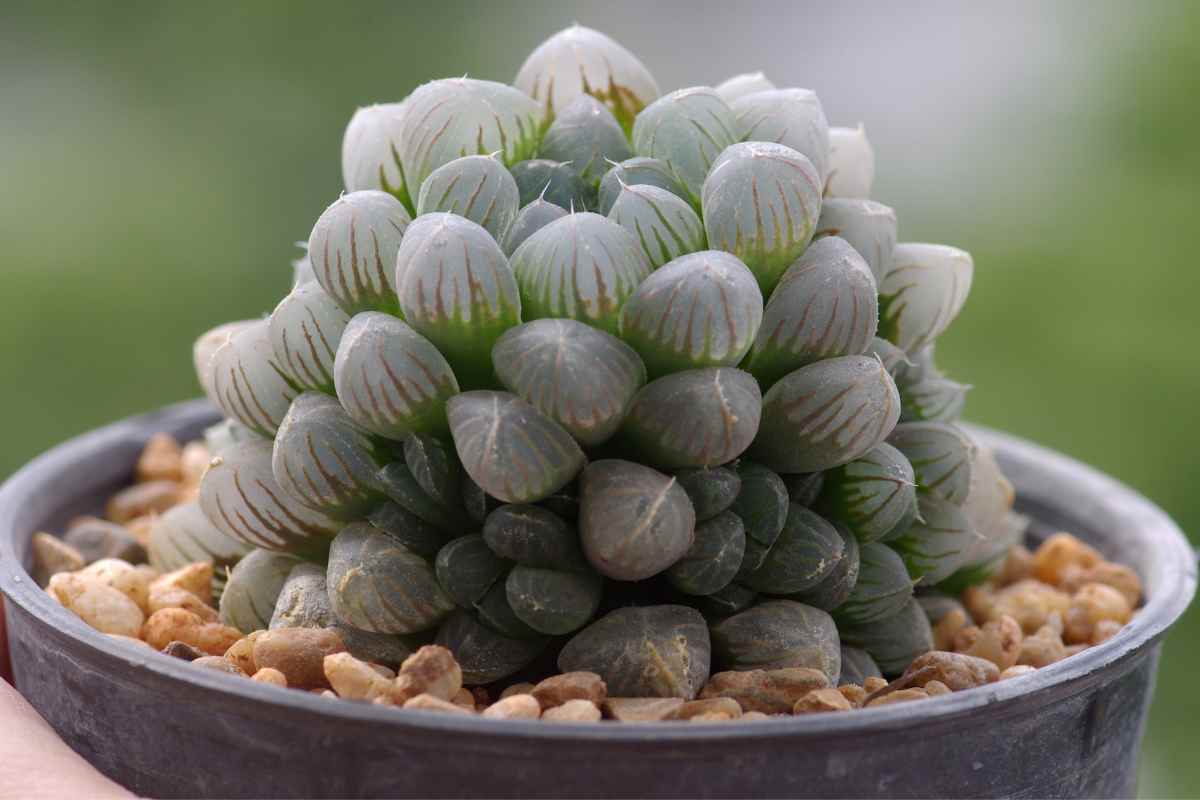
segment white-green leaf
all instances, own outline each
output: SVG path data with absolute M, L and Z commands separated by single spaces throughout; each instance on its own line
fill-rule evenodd
M 475 155 L 456 159 L 434 170 L 421 186 L 417 204 L 418 216 L 436 212 L 453 213 L 471 220 L 485 228 L 498 242 L 503 240 L 516 217 L 520 204 L 519 190 L 510 172 L 493 156 Z
M 735 75 L 714 87 L 717 94 L 727 103 L 732 105 L 736 101 L 745 96 L 764 91 L 772 90 L 777 87 L 759 70 L 758 72 Z
M 972 284 L 973 262 L 969 253 L 948 245 L 902 243 L 894 251 L 892 268 L 879 288 L 880 304 L 880 335 L 912 354 L 931 343 L 944 332 L 962 309 Z
M 333 371 L 334 359 L 344 330 L 351 317 L 314 281 L 297 286 L 278 305 L 269 319 L 270 337 L 277 362 L 294 385 L 300 388 L 332 393 L 334 384 Z
M 346 128 L 342 145 L 342 166 L 344 185 L 348 192 L 371 189 L 387 191 L 405 203 L 408 194 L 399 157 L 405 103 L 401 102 L 372 105 L 357 109 Z
M 861 124 L 856 128 L 833 127 L 829 129 L 830 155 L 830 166 L 824 196 L 832 198 L 869 198 L 872 187 L 875 169 L 874 152 L 865 133 L 865 128 Z
M 821 104 L 815 93 L 806 89 L 790 88 L 766 90 L 745 95 L 730 103 L 738 125 L 739 138 L 744 141 L 772 142 L 784 145 L 804 155 L 816 168 L 823 183 L 829 172 L 830 156 L 829 127 Z
M 897 219 L 893 208 L 868 200 L 836 198 L 826 198 L 822 203 L 821 212 L 816 231 L 813 236 L 814 241 L 827 236 L 838 236 L 847 241 L 866 260 L 878 286 L 891 269 L 893 254 L 897 240 Z
M 682 255 L 704 249 L 705 235 L 702 222 L 688 203 L 669 191 L 654 186 L 626 185 L 607 216 L 634 235 L 652 267 L 657 268 Z
M 700 204 L 702 186 L 712 164 L 725 148 L 740 140 L 736 121 L 730 108 L 710 87 L 695 87 L 675 91 L 655 101 L 638 115 L 633 128 L 633 144 L 637 155 L 660 159 L 668 164 L 676 181 L 688 192 L 689 198 L 694 205 Z
M 272 438 L 297 393 L 277 360 L 270 338 L 269 323 L 264 318 L 237 328 L 213 354 L 209 363 L 212 399 L 224 413 L 264 437 Z
M 309 238 L 309 256 L 316 279 L 322 287 L 350 315 L 363 310 L 394 311 L 397 306 L 393 271 L 398 247 L 411 218 L 404 206 L 392 195 L 376 190 L 363 190 L 344 195 L 326 209 L 316 223 Z

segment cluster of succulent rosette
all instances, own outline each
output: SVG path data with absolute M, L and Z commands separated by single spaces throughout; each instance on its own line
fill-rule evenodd
M 196 342 L 199 382 L 227 419 L 206 435 L 214 457 L 194 508 L 177 516 L 181 550 L 217 552 L 229 571 L 221 602 L 224 620 L 245 630 L 292 624 L 334 627 L 361 658 L 392 663 L 422 640 L 453 649 L 468 683 L 491 683 L 530 669 L 592 670 L 604 676 L 614 696 L 694 694 L 711 670 L 810 665 L 837 679 L 899 671 L 933 644 L 917 592 L 955 590 L 986 578 L 1024 531 L 1008 485 L 990 455 L 956 424 L 966 392 L 933 364 L 934 343 L 963 307 L 974 269 L 968 253 L 945 245 L 898 243 L 896 213 L 869 198 L 875 158 L 862 128 L 831 128 L 813 91 L 776 88 L 760 73 L 664 94 L 635 56 L 603 34 L 576 25 L 551 37 L 527 58 L 512 86 L 468 77 L 431 81 L 400 102 L 359 109 L 346 130 L 342 157 L 346 191 L 317 219 L 290 292 L 268 318 L 225 324 Z

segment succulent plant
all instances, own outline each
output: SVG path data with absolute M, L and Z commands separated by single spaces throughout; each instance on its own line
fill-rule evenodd
M 200 557 L 216 565 L 224 619 L 242 630 L 287 626 L 333 627 L 357 657 L 393 666 L 430 638 L 454 650 L 468 684 L 491 683 L 525 670 L 533 680 L 556 658 L 560 669 L 599 672 L 613 695 L 694 698 L 712 670 L 809 666 L 835 681 L 896 672 L 932 641 L 915 592 L 956 591 L 988 578 L 1026 527 L 995 459 L 958 426 L 968 387 L 949 378 L 934 361 L 935 344 L 964 306 L 974 269 L 968 253 L 945 245 L 898 243 L 896 211 L 871 199 L 875 155 L 862 128 L 829 127 L 817 95 L 751 73 L 663 95 L 639 59 L 602 33 L 575 25 L 547 40 L 527 58 L 512 85 L 468 78 L 433 80 L 400 101 L 359 108 L 345 129 L 341 155 L 344 192 L 321 214 L 270 318 L 232 322 L 205 333 L 192 349 L 197 378 L 225 419 L 204 433 L 214 458 L 195 499 L 163 516 L 151 532 L 150 557 L 165 568 Z

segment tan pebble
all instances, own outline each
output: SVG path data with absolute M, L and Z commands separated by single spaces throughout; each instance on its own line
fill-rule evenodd
M 204 656 L 191 661 L 192 666 L 202 667 L 242 677 L 248 677 L 238 666 L 220 656 Z
M 974 646 L 978 641 L 982 634 L 981 627 L 972 625 L 960 629 L 953 638 L 953 648 L 955 652 L 964 652 Z
M 152 513 L 140 516 L 125 523 L 125 528 L 136 541 L 144 548 L 148 548 L 150 541 L 150 535 L 159 517 L 159 513 Z
M 197 615 L 181 608 L 166 608 L 152 614 L 146 621 L 141 632 L 141 637 L 157 649 L 161 650 L 171 642 L 177 640 L 190 645 L 211 655 L 223 656 L 235 642 L 242 638 L 241 632 L 233 628 L 216 623 L 206 623 Z
M 740 718 L 741 721 L 762 721 L 771 719 L 771 716 L 758 711 L 750 711 L 744 713 Z
M 194 661 L 206 655 L 203 652 L 181 641 L 172 641 L 160 651 L 165 655 L 185 661 Z
M 1072 597 L 1070 606 L 1064 616 L 1064 641 L 1072 644 L 1087 643 L 1093 640 L 1096 625 L 1103 620 L 1113 621 L 1123 625 L 1131 619 L 1132 609 L 1122 593 L 1108 585 L 1097 583 L 1084 584 Z
M 1123 625 L 1113 620 L 1101 620 L 1095 624 L 1091 641 L 1091 645 L 1099 645 L 1116 635 L 1123 627 Z
M 500 700 L 509 696 L 519 694 L 530 694 L 534 688 L 534 684 L 526 682 L 513 684 L 502 691 L 500 695 Z
M 385 665 L 373 662 L 368 662 L 368 665 L 377 673 L 390 681 L 395 679 L 397 673 L 393 670 Z
M 1052 629 L 1060 638 L 1064 631 L 1063 614 L 1057 610 L 1047 615 L 1046 622 L 1042 627 Z
M 914 659 L 897 682 L 902 687 L 914 686 L 921 687 L 932 681 L 938 681 L 953 691 L 959 691 L 998 681 L 999 670 L 995 664 L 989 660 L 964 654 L 941 651 L 930 651 Z
M 1009 552 L 1002 566 L 993 577 L 992 582 L 996 585 L 1002 587 L 1033 576 L 1033 553 L 1023 545 L 1016 545 Z
M 196 595 L 182 588 L 174 587 L 173 588 L 159 589 L 152 592 L 148 595 L 147 612 L 152 614 L 165 608 L 181 608 L 189 611 L 200 617 L 204 622 L 217 622 L 219 618 L 218 612 Z
M 823 672 L 811 668 L 795 667 L 771 670 L 728 671 L 714 674 L 699 694 L 702 699 L 724 697 L 735 699 L 743 710 L 756 710 L 765 713 L 789 713 L 799 699 L 815 689 L 829 688 L 828 680 Z
M 1082 644 L 1069 645 L 1064 648 L 1064 658 L 1068 658 L 1084 651 L 1091 646 L 1087 644 L 1081 643 Z
M 150 513 L 162 513 L 176 505 L 180 497 L 181 486 L 178 482 L 166 480 L 156 480 L 133 485 L 120 491 L 109 500 L 106 506 L 106 515 L 111 521 L 122 524 Z
M 537 699 L 528 694 L 513 694 L 500 700 L 482 712 L 482 717 L 498 719 L 538 719 L 541 715 L 541 706 Z
M 235 663 L 248 674 L 253 675 L 260 671 L 254 659 L 253 650 L 255 642 L 265 631 L 259 630 L 241 638 L 230 646 L 223 656 Z
M 538 683 L 530 693 L 537 698 L 543 709 L 555 707 L 575 699 L 587 700 L 598 706 L 603 702 L 607 695 L 607 688 L 605 683 L 597 673 L 584 671 L 576 671 L 553 676 Z
M 985 621 L 997 618 L 1002 615 L 1008 615 L 1015 619 L 1026 634 L 1035 632 L 1046 624 L 1053 613 L 1065 614 L 1070 604 L 1070 595 L 1038 580 L 1027 579 L 1015 583 L 997 592 L 991 614 Z
M 1047 666 L 1061 660 L 1065 657 L 1065 648 L 1061 636 L 1060 631 L 1051 625 L 1047 625 L 1038 630 L 1035 634 L 1024 638 L 1018 660 L 1018 665 L 1026 665 L 1036 668 Z
M 327 689 L 322 690 L 320 689 L 314 689 L 313 692 L 317 694 L 321 697 L 325 699 L 335 700 L 339 699 L 337 694 L 331 690 Z
M 59 573 L 50 579 L 47 592 L 66 608 L 74 613 L 92 628 L 101 632 L 139 638 L 145 615 L 138 606 L 122 592 L 92 578 L 76 573 Z
M 39 586 L 45 587 L 53 575 L 65 572 L 72 572 L 82 569 L 85 565 L 84 557 L 77 549 L 48 533 L 40 532 L 34 534 L 31 542 L 34 564 L 33 577 Z
M 149 650 L 153 650 L 153 648 L 147 643 L 139 638 L 117 634 L 106 634 L 107 637 L 117 641 L 133 645 Z
M 82 569 L 81 574 L 95 579 L 121 592 L 135 602 L 144 613 L 149 613 L 149 599 L 151 579 L 148 573 L 123 560 L 112 558 L 104 558 L 93 563 Z
M 674 720 L 686 720 L 701 714 L 712 713 L 723 713 L 728 714 L 732 717 L 739 717 L 742 713 L 742 708 L 738 701 L 729 697 L 712 697 L 684 702 L 668 715 L 665 719 Z
M 686 702 L 681 698 L 618 698 L 608 697 L 603 704 L 603 710 L 608 718 L 623 722 L 652 722 L 666 720 Z
M 213 566 L 211 562 L 194 562 L 171 572 L 163 574 L 152 583 L 150 587 L 151 592 L 162 591 L 173 588 L 179 588 L 192 593 L 207 603 L 211 603 L 212 594 Z
M 944 683 L 938 680 L 931 680 L 922 687 L 930 697 L 952 694 L 952 690 Z
M 457 714 L 474 714 L 472 710 L 424 692 L 403 702 L 403 708 L 407 710 L 415 710 L 432 711 Z
M 1068 567 L 1089 568 L 1104 560 L 1099 553 L 1076 537 L 1068 533 L 1061 532 L 1048 537 L 1033 554 L 1033 576 L 1039 580 L 1052 586 L 1060 583 Z
M 1035 667 L 1028 665 L 1019 664 L 1010 667 L 1002 671 L 1000 675 L 1000 680 L 1004 680 L 1032 673 L 1036 671 Z
M 138 460 L 135 469 L 136 479 L 141 482 L 159 480 L 180 481 L 182 477 L 182 449 L 178 441 L 168 433 L 156 433 L 149 439 Z
M 1010 616 L 1003 615 L 986 623 L 979 629 L 980 633 L 972 644 L 960 651 L 966 655 L 987 659 L 997 666 L 1000 671 L 1017 664 L 1023 638 L 1021 626 Z
M 864 688 L 868 695 L 886 687 L 888 683 L 885 679 L 876 676 L 866 677 L 864 684 Z
M 337 652 L 323 657 L 323 671 L 330 686 L 343 699 L 371 701 L 378 697 L 390 697 L 393 688 L 392 681 L 379 674 L 368 664 L 345 652 Z
M 257 682 L 270 684 L 283 688 L 287 688 L 287 680 L 283 673 L 273 668 L 266 668 L 255 671 L 251 679 Z
M 254 642 L 253 659 L 259 669 L 266 667 L 277 669 L 284 674 L 290 686 L 300 688 L 324 688 L 329 686 L 324 670 L 325 656 L 347 651 L 340 636 L 334 630 L 311 628 L 282 628 L 262 633 Z
M 861 707 L 867 696 L 867 692 L 864 687 L 854 684 L 844 684 L 836 688 L 854 707 Z
M 992 617 L 995 600 L 995 590 L 987 583 L 969 587 L 961 594 L 960 598 L 964 606 L 973 619 L 979 621 L 986 621 Z
M 1142 588 L 1140 579 L 1135 571 L 1125 565 L 1108 562 L 1102 562 L 1089 568 L 1072 568 L 1063 581 L 1060 588 L 1073 595 L 1087 583 L 1097 583 L 1109 586 L 1122 594 L 1131 609 L 1137 606 L 1141 600 Z
M 462 671 L 452 653 L 447 648 L 437 645 L 424 645 L 403 662 L 396 679 L 393 695 L 398 703 L 403 703 L 410 698 L 424 693 L 448 701 L 455 696 L 462 687 Z
M 181 454 L 181 479 L 185 486 L 198 486 L 212 459 L 209 449 L 204 443 L 198 441 L 185 444 Z
M 961 609 L 955 608 L 945 614 L 932 629 L 935 649 L 942 650 L 949 650 L 953 648 L 954 638 L 960 630 L 968 626 L 968 621 L 965 612 Z
M 918 700 L 928 699 L 929 695 L 924 689 L 916 688 L 910 688 L 897 690 L 868 701 L 866 705 L 869 707 L 874 707 L 897 703 L 908 702 Z
M 543 711 L 541 719 L 550 722 L 598 722 L 601 718 L 601 711 L 595 704 L 588 700 L 582 699 L 572 699 L 563 704 Z
M 464 687 L 459 690 L 451 699 L 452 703 L 474 710 L 476 703 L 473 695 L 470 690 Z
M 690 723 L 704 723 L 727 722 L 735 718 L 728 713 L 722 712 L 705 712 L 689 718 L 687 721 Z
M 851 710 L 855 707 L 838 689 L 826 688 L 811 691 L 796 701 L 792 710 L 793 714 L 802 714 L 819 713 Z

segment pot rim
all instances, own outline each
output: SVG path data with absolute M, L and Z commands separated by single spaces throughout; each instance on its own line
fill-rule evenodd
M 752 724 L 686 725 L 675 723 L 606 724 L 585 723 L 547 724 L 539 721 L 490 719 L 424 712 L 404 712 L 359 702 L 330 702 L 327 698 L 195 668 L 176 658 L 155 656 L 93 630 L 38 587 L 16 555 L 18 509 L 33 500 L 82 454 L 144 442 L 152 432 L 216 422 L 218 418 L 209 402 L 196 399 L 125 419 L 66 441 L 32 460 L 0 487 L 0 593 L 38 621 L 57 630 L 83 648 L 92 648 L 128 670 L 144 670 L 243 701 L 252 712 L 255 704 L 328 716 L 336 720 L 439 734 L 482 735 L 546 741 L 600 741 L 636 744 L 652 741 L 714 744 L 735 739 L 822 736 L 839 736 L 934 725 L 971 716 L 986 707 L 997 716 L 1021 699 L 1039 695 L 1041 703 L 1081 691 L 1158 640 L 1185 610 L 1197 590 L 1196 555 L 1184 535 L 1164 511 L 1127 486 L 1071 458 L 1019 438 L 977 426 L 966 426 L 986 445 L 992 447 L 1007 464 L 1035 464 L 1050 484 L 1070 483 L 1090 494 L 1104 497 L 1107 511 L 1137 522 L 1137 529 L 1160 551 L 1156 563 L 1160 571 L 1154 592 L 1132 621 L 1110 640 L 1031 674 L 913 704 L 898 704 L 857 710 L 851 714 L 824 714 L 770 719 Z

